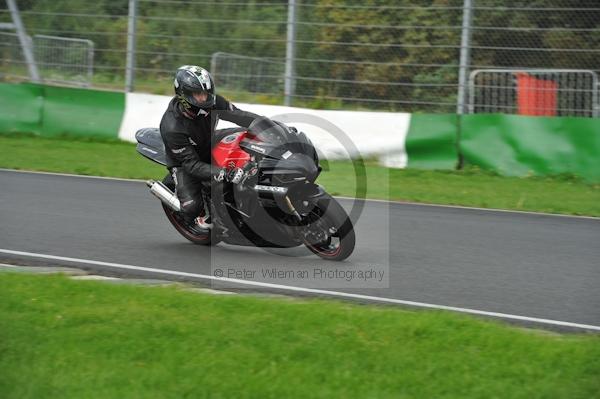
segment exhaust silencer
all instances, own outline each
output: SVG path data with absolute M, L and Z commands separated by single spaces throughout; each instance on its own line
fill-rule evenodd
M 165 204 L 175 211 L 181 211 L 180 203 L 179 200 L 174 193 L 161 182 L 157 181 L 150 180 L 145 183 L 150 188 L 150 192 Z

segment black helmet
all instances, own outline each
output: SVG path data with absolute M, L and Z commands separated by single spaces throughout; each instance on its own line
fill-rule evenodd
M 198 66 L 188 65 L 184 65 L 177 70 L 174 82 L 174 88 L 177 99 L 181 105 L 182 109 L 188 116 L 193 118 L 201 114 L 205 114 L 214 107 L 216 100 L 213 78 L 207 70 Z M 207 93 L 207 100 L 202 102 L 196 100 L 193 95 L 195 93 Z

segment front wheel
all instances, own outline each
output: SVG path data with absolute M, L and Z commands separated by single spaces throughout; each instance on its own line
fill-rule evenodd
M 307 224 L 301 228 L 301 237 L 306 247 L 321 258 L 329 260 L 340 261 L 349 257 L 352 253 L 355 247 L 355 232 L 351 221 L 345 210 L 333 197 L 326 195 L 319 199 L 307 217 Z

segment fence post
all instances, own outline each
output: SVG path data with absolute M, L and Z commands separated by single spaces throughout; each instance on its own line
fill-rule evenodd
M 467 83 L 470 65 L 472 29 L 474 0 L 464 0 L 461 42 L 460 54 L 458 91 L 457 104 L 457 114 L 461 115 L 465 112 L 466 106 L 465 100 L 466 98 Z
M 88 69 L 87 73 L 88 77 L 88 82 L 89 82 L 88 86 L 92 86 L 93 74 L 94 50 L 95 45 L 93 41 L 89 40 L 88 41 Z
M 216 82 L 217 78 L 216 76 L 217 74 L 216 70 L 217 72 L 218 59 L 219 55 L 225 54 L 222 52 L 216 52 L 211 55 L 210 68 L 210 72 L 213 77 L 213 78 Z
M 296 33 L 296 24 L 297 4 L 299 0 L 288 0 L 287 38 L 286 49 L 285 74 L 284 99 L 284 106 L 290 106 L 295 92 L 295 70 L 294 66 Z
M 20 15 L 19 10 L 14 0 L 7 0 L 6 2 L 11 14 L 14 27 L 17 33 L 18 39 L 22 48 L 25 60 L 26 61 L 30 78 L 34 82 L 40 82 L 40 77 L 33 53 L 33 47 L 31 38 L 26 33 Z
M 126 70 L 126 77 L 125 88 L 126 92 L 132 92 L 134 88 L 135 61 L 136 43 L 136 29 L 137 7 L 137 0 L 129 0 L 128 21 L 128 36 L 127 47 Z

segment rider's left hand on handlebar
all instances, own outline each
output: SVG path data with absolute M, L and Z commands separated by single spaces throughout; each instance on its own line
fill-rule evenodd
M 242 182 L 246 176 L 247 173 L 241 168 L 233 168 L 228 172 L 227 176 L 227 180 L 232 183 L 234 184 L 238 184 Z
M 242 184 L 250 177 L 256 174 L 257 170 L 255 162 L 249 162 L 242 168 L 234 168 L 229 171 L 227 175 L 227 180 L 234 184 Z

